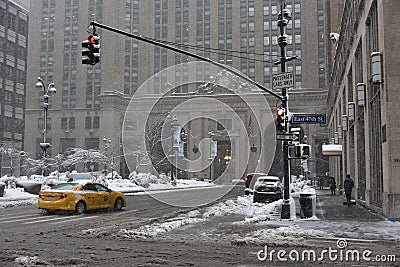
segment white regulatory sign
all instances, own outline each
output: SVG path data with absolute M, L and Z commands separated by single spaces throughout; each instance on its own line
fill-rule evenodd
M 280 89 L 293 87 L 294 84 L 293 79 L 293 73 L 291 72 L 287 72 L 283 73 L 275 74 L 273 76 L 273 89 Z

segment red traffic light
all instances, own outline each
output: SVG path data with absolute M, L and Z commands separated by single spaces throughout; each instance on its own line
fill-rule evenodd
M 92 35 L 91 34 L 88 38 L 88 41 L 93 44 L 95 44 L 95 37 Z
M 281 107 L 279 107 L 276 111 L 277 118 L 276 119 L 276 127 L 277 131 L 282 132 L 284 132 L 286 128 L 285 123 L 285 109 Z
M 276 111 L 276 115 L 279 117 L 284 116 L 285 112 L 286 111 L 282 108 L 278 108 Z

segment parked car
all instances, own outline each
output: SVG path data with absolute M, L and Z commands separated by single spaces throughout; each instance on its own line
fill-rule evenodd
M 253 195 L 253 202 L 272 202 L 278 200 L 282 198 L 282 184 L 279 178 L 280 177 L 272 176 L 260 176 L 255 183 Z
M 126 197 L 120 192 L 112 190 L 102 184 L 85 181 L 83 182 L 70 182 L 57 184 L 50 189 L 40 191 L 38 201 L 38 208 L 49 212 L 61 210 L 68 211 L 75 211 L 78 215 L 88 210 L 108 208 L 112 208 L 115 210 L 120 210 L 126 206 Z
M 245 183 L 245 195 L 249 195 L 254 193 L 253 192 L 254 184 L 258 177 L 262 176 L 266 176 L 268 174 L 262 173 L 248 173 L 243 179 Z

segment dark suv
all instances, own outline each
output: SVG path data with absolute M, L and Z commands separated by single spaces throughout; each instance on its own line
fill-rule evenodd
M 245 183 L 245 195 L 253 194 L 253 192 L 254 184 L 258 177 L 262 176 L 266 176 L 268 174 L 262 173 L 249 173 L 243 178 Z
M 260 176 L 255 183 L 254 187 L 253 198 L 253 202 L 270 202 L 278 200 L 282 198 L 282 186 L 281 182 L 279 178 L 275 176 Z

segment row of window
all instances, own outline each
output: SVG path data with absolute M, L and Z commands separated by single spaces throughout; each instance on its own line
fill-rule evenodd
M 100 127 L 100 117 L 96 116 L 92 117 L 85 117 L 85 129 L 99 129 Z M 76 128 L 75 117 L 62 117 L 61 120 L 61 129 L 64 130 L 71 130 Z M 43 118 L 38 118 L 38 129 L 40 130 L 44 128 L 44 122 Z M 47 129 L 50 130 L 52 122 L 51 124 L 52 119 L 48 117 L 47 122 Z

